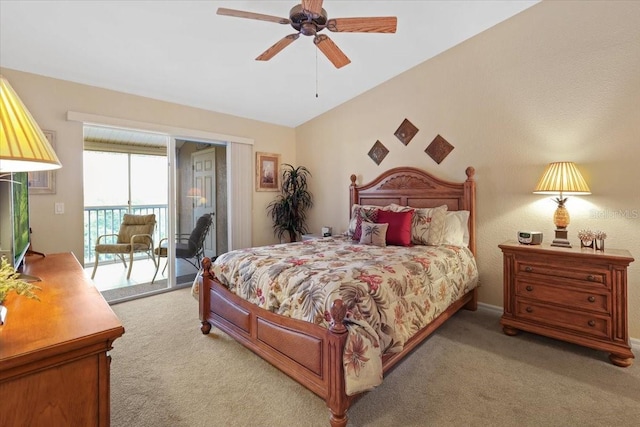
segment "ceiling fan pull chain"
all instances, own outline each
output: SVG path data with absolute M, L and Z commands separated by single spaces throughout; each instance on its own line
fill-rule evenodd
M 315 49 L 316 69 L 316 92 L 315 97 L 318 98 L 318 49 Z

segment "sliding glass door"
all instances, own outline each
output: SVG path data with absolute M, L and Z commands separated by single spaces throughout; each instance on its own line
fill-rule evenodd
M 83 163 L 84 167 L 84 250 L 85 267 L 93 272 L 96 261 L 95 244 L 115 243 L 125 214 L 142 215 L 155 215 L 156 225 L 153 235 L 153 249 L 168 235 L 169 214 L 168 207 L 168 161 L 166 153 L 166 146 L 153 150 L 148 148 L 142 149 L 132 142 L 127 143 L 101 143 L 85 144 Z M 157 262 L 150 252 L 135 253 L 130 277 L 119 254 L 100 254 L 97 260 L 98 266 L 95 271 L 94 281 L 100 291 L 120 289 L 112 292 L 117 296 L 126 297 L 133 294 L 167 286 L 167 280 L 153 281 L 157 268 Z M 124 260 L 129 264 L 129 254 L 125 253 Z M 136 290 L 127 288 L 144 284 Z M 152 281 L 155 285 L 147 290 Z
M 253 180 L 252 140 L 232 136 L 230 140 L 219 139 L 215 134 L 181 130 L 174 133 L 166 128 L 140 123 L 140 130 L 119 127 L 115 124 L 95 125 L 95 116 L 87 116 L 80 113 L 70 113 L 70 119 L 84 123 L 84 254 L 85 272 L 91 277 L 95 259 L 95 248 L 99 235 L 117 234 L 125 213 L 142 214 L 155 214 L 157 223 L 153 240 L 156 263 L 145 253 L 134 260 L 131 277 L 127 277 L 127 270 L 117 256 L 100 256 L 94 280 L 96 286 L 110 302 L 123 300 L 164 291 L 170 288 L 190 286 L 197 275 L 203 257 L 215 258 L 233 248 L 249 247 L 251 243 L 251 207 Z M 193 239 L 203 217 L 211 218 L 202 242 Z M 104 118 L 107 123 L 119 120 Z M 127 288 L 137 288 L 133 291 L 121 291 Z M 192 250 L 193 242 L 200 246 Z M 227 203 L 233 197 L 234 203 Z

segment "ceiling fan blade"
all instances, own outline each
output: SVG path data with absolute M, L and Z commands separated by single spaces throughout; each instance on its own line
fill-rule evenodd
M 283 18 L 275 16 L 243 11 L 231 9 L 223 8 L 217 8 L 217 14 L 222 15 L 236 17 L 251 19 L 273 22 L 281 24 L 290 24 L 291 21 L 287 18 Z
M 303 11 L 307 12 L 315 16 L 317 16 L 321 15 L 322 11 L 323 0 L 302 0 L 301 4 L 302 6 Z
M 256 60 L 264 61 L 268 61 L 278 53 L 294 41 L 299 38 L 299 33 L 291 34 L 286 36 L 277 42 L 256 58 Z
M 317 35 L 314 39 L 314 43 L 322 52 L 333 64 L 336 68 L 340 68 L 350 63 L 350 60 L 338 47 L 328 36 L 324 35 Z
M 397 17 L 389 16 L 391 17 L 366 17 L 342 18 L 328 19 L 326 27 L 329 31 L 336 32 L 354 32 L 377 33 L 395 33 L 397 25 Z

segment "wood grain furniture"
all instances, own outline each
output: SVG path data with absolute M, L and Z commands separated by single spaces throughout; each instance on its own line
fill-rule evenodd
M 114 340 L 124 334 L 124 328 L 110 307 L 89 279 L 85 277 L 82 267 L 70 252 L 38 257 L 27 257 L 25 273 L 43 279 L 36 284 L 41 288 L 38 301 L 12 295 L 7 300 L 8 314 L 6 323 L 0 327 L 0 425 L 4 427 L 43 426 L 110 426 L 110 358 L 108 354 Z
M 232 293 L 210 273 L 210 260 L 205 259 L 204 272 L 199 294 L 200 318 L 202 322 L 202 332 L 208 334 L 213 325 L 222 330 L 313 392 L 325 400 L 330 412 L 330 424 L 334 427 L 346 427 L 348 407 L 357 399 L 358 395 L 346 395 L 343 357 L 347 333 L 343 322 L 347 308 L 339 298 L 331 308 L 331 325 L 329 329 L 311 323 L 274 314 L 252 304 Z M 385 206 L 394 203 L 404 206 L 421 207 L 436 207 L 446 203 L 449 210 L 470 210 L 469 228 L 470 236 L 469 248 L 475 255 L 475 193 L 474 168 L 466 168 L 467 180 L 461 183 L 454 183 L 441 180 L 417 168 L 402 167 L 389 170 L 366 185 L 357 186 L 355 174 L 351 176 L 350 193 L 350 204 Z M 383 373 L 387 372 L 450 317 L 463 307 L 473 310 L 477 309 L 477 287 L 454 303 L 431 323 L 419 331 L 405 345 L 401 352 L 383 355 Z
M 499 246 L 503 252 L 504 266 L 504 313 L 500 322 L 506 335 L 515 335 L 520 330 L 526 331 L 608 352 L 611 362 L 617 366 L 626 367 L 631 365 L 634 357 L 629 342 L 627 319 L 627 266 L 635 260 L 627 250 L 608 249 L 604 251 L 596 251 L 590 248 L 561 248 L 548 245 L 522 245 L 516 242 L 505 242 Z

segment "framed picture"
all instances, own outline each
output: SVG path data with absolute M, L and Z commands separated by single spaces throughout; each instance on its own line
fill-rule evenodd
M 280 155 L 278 154 L 256 152 L 256 191 L 279 191 L 279 181 Z
M 29 194 L 55 194 L 55 171 L 37 171 L 28 173 L 28 178 Z M 55 131 L 42 130 L 45 136 L 53 148 L 55 149 Z

